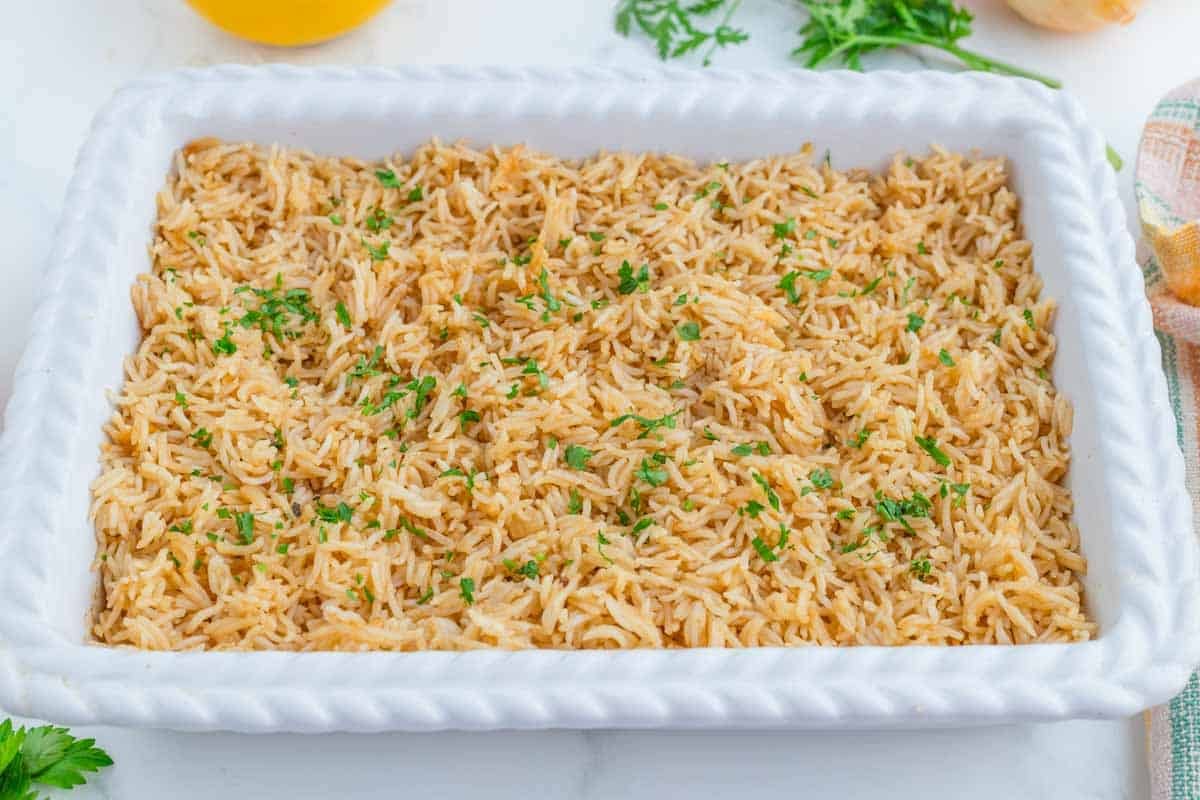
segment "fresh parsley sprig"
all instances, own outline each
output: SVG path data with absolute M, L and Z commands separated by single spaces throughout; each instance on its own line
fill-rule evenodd
M 49 725 L 30 728 L 14 727 L 11 720 L 5 720 L 0 726 L 0 795 L 7 800 L 33 800 L 38 794 L 31 789 L 33 784 L 69 790 L 86 782 L 85 773 L 91 773 L 113 764 L 111 757 L 103 750 L 95 746 L 95 739 L 77 739 L 64 728 Z
M 1061 81 L 963 48 L 958 43 L 972 32 L 973 14 L 950 0 L 799 0 L 811 17 L 799 31 L 803 42 L 792 54 L 805 58 L 806 67 L 815 67 L 830 59 L 838 60 L 851 69 L 862 71 L 861 56 L 875 50 L 904 46 L 926 46 L 938 49 L 958 59 L 969 69 L 1028 78 L 1055 89 L 1061 88 Z
M 742 43 L 750 37 L 747 33 L 728 24 L 742 0 L 700 0 L 690 3 L 682 3 L 677 0 L 621 0 L 617 8 L 615 24 L 617 32 L 628 37 L 635 25 L 655 42 L 659 57 L 664 60 L 681 57 L 707 44 L 702 63 L 708 66 L 716 49 Z M 706 30 L 701 19 L 713 15 L 722 8 L 725 12 L 717 26 Z

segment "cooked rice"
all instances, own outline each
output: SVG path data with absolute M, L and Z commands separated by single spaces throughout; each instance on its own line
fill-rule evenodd
M 897 156 L 882 176 L 812 164 L 811 152 L 705 167 L 678 156 L 622 153 L 569 161 L 521 148 L 480 150 L 432 143 L 386 165 L 206 139 L 185 148 L 159 201 L 152 274 L 139 276 L 131 296 L 145 337 L 128 365 L 93 488 L 102 594 L 91 628 L 98 641 L 146 648 L 347 649 L 589 648 L 1046 642 L 1087 640 L 1096 630 L 1082 610 L 1079 543 L 1065 478 L 1072 410 L 1046 376 L 1054 354 L 1053 302 L 1041 293 L 1002 159 L 971 159 L 936 149 L 922 161 Z M 413 388 L 436 378 L 425 403 Z

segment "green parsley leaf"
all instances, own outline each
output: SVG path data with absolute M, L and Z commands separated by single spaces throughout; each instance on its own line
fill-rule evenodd
M 681 340 L 686 341 L 696 341 L 700 339 L 700 325 L 695 322 L 686 322 L 678 327 L 677 332 Z
M 780 500 L 777 494 L 766 479 L 756 472 L 751 472 L 752 479 L 763 489 L 769 503 L 772 508 L 777 511 L 781 510 Z
M 373 261 L 383 261 L 387 259 L 389 255 L 390 241 L 382 241 L 378 246 L 373 246 L 364 238 L 360 237 L 360 241 L 367 251 Z
M 582 499 L 577 489 L 573 487 L 570 492 L 567 507 L 567 514 L 580 514 L 583 506 Z
M 908 321 L 905 329 L 909 332 L 917 332 L 925 325 L 925 319 L 917 314 L 909 312 L 907 316 Z
M 783 223 L 773 223 L 774 238 L 778 239 L 785 239 L 796 229 L 796 221 L 794 217 L 788 217 Z
M 505 397 L 508 399 L 512 399 L 518 396 L 519 390 L 519 384 L 512 384 L 509 391 L 506 393 Z
M 501 561 L 507 569 L 511 572 L 529 579 L 537 579 L 539 576 L 539 566 L 536 560 L 527 560 L 524 564 L 520 564 L 510 559 L 505 558 Z
M 851 520 L 855 515 L 855 509 L 842 509 L 835 513 L 836 519 L 845 520 Z
M 861 295 L 866 295 L 874 292 L 880 283 L 883 276 L 878 276 L 867 284 L 860 292 Z
M 642 459 L 640 468 L 634 472 L 635 478 L 645 481 L 652 486 L 657 487 L 663 485 L 669 479 L 669 473 L 665 470 L 659 469 L 655 469 L 651 461 L 646 459 Z
M 930 575 L 932 566 L 929 559 L 913 560 L 910 564 L 910 572 L 918 578 L 924 578 Z
M 203 427 L 200 427 L 189 436 L 201 447 L 207 449 L 211 447 L 213 438 L 213 434 Z
M 352 328 L 352 321 L 345 303 L 339 300 L 335 307 L 335 311 L 338 321 L 346 328 Z
M 0 726 L 0 790 L 5 798 L 32 798 L 33 794 L 25 794 L 29 782 L 68 790 L 87 782 L 84 773 L 93 773 L 114 763 L 105 751 L 96 747 L 94 739 L 77 739 L 65 728 L 46 725 L 28 729 L 18 728 L 14 731 L 10 719 Z M 17 790 L 21 784 L 25 789 Z
M 377 233 L 387 229 L 393 224 L 394 220 L 382 209 L 377 207 L 368 216 L 365 224 L 370 231 Z
M 635 421 L 642 428 L 642 432 L 637 438 L 645 438 L 659 428 L 675 429 L 676 425 L 676 418 L 682 411 L 682 409 L 656 419 L 652 419 L 631 413 L 624 414 L 612 420 L 609 427 L 617 427 L 629 420 Z
M 846 442 L 847 446 L 859 449 L 865 444 L 870 435 L 870 431 L 864 428 L 863 427 L 856 435 L 854 440 Z
M 375 175 L 381 184 L 386 188 L 401 188 L 401 185 L 396 176 L 393 170 L 376 170 Z
M 597 553 L 611 565 L 615 563 L 603 550 L 603 546 L 611 543 L 605 536 L 602 531 L 597 531 Z
M 1051 78 L 964 48 L 959 41 L 971 35 L 973 16 L 969 10 L 956 6 L 952 0 L 925 0 L 921 3 L 880 0 L 801 0 L 801 4 L 809 13 L 809 18 L 800 31 L 802 41 L 792 54 L 806 59 L 805 66 L 813 68 L 830 59 L 836 59 L 849 69 L 862 70 L 861 55 L 886 47 L 921 46 L 936 48 L 958 59 L 970 69 L 1024 77 L 1039 81 L 1051 88 L 1061 88 L 1061 83 Z
M 933 458 L 935 462 L 942 466 L 949 466 L 951 462 L 950 458 L 938 447 L 935 439 L 931 437 L 924 437 L 916 436 L 915 441 L 923 450 Z
M 1023 309 L 1022 315 L 1028 327 L 1036 332 L 1037 328 L 1032 311 L 1029 309 Z
M 944 365 L 954 367 L 955 363 L 953 359 L 946 349 L 941 349 L 938 354 L 939 361 Z
M 618 292 L 623 295 L 633 294 L 636 290 L 645 293 L 649 291 L 649 283 L 651 278 L 648 264 L 643 264 L 635 276 L 632 266 L 625 259 L 617 272 L 620 280 L 618 287 Z
M 573 469 L 582 471 L 586 468 L 588 460 L 594 455 L 593 451 L 579 445 L 571 444 L 565 448 L 564 455 L 566 463 Z
M 252 543 L 254 539 L 254 514 L 251 512 L 240 512 L 235 515 L 235 521 L 239 536 L 239 544 L 244 545 L 248 545 Z
M 653 208 L 658 211 L 664 211 L 668 209 L 668 204 L 664 202 L 659 202 L 654 204 Z
M 801 274 L 797 271 L 791 271 L 782 277 L 777 286 L 777 288 L 783 289 L 790 303 L 794 305 L 799 304 L 801 297 L 800 293 L 795 289 L 795 281 Z
M 406 197 L 408 202 L 416 202 L 421 201 L 424 197 L 423 188 L 419 185 L 415 185 L 408 193 Z
M 468 577 L 462 577 L 459 582 L 460 596 L 468 606 L 473 605 L 475 600 L 474 595 L 475 585 L 474 580 Z
M 832 488 L 835 482 L 830 470 L 825 467 L 820 469 L 815 469 L 810 472 L 808 477 L 813 486 L 817 489 L 827 489 Z

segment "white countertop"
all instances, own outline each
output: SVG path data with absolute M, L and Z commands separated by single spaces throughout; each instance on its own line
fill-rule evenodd
M 118 762 L 90 787 L 70 797 L 153 798 L 354 798 L 401 793 L 422 798 L 651 798 L 754 795 L 758 798 L 826 797 L 1113 798 L 1148 798 L 1142 721 L 1078 722 L 955 731 L 817 734 L 755 733 L 551 732 L 486 734 L 285 736 L 202 735 L 85 728 Z M 75 158 L 92 114 L 119 84 L 157 70 L 222 62 L 553 64 L 648 65 L 655 59 L 644 39 L 624 40 L 612 33 L 611 0 L 399 0 L 364 29 L 323 47 L 274 50 L 238 42 L 204 24 L 179 0 L 51 0 L 42 3 L 6 2 L 0 29 L 0 217 L 6 221 L 8 263 L 0 299 L 0 405 L 8 399 L 14 367 L 30 326 L 37 288 Z M 1196 44 L 1200 7 L 1194 0 L 1155 0 L 1131 26 L 1088 36 L 1061 36 L 1035 30 L 1008 13 L 1000 0 L 966 0 L 977 12 L 976 32 L 967 45 L 1058 77 L 1082 100 L 1094 123 L 1128 163 L 1121 175 L 1122 195 L 1132 218 L 1131 167 L 1142 122 L 1163 92 L 1200 73 Z M 717 56 L 718 65 L 730 67 L 786 67 L 803 15 L 790 0 L 746 0 L 735 22 L 751 31 L 752 42 Z M 919 59 L 888 54 L 871 63 L 913 68 Z

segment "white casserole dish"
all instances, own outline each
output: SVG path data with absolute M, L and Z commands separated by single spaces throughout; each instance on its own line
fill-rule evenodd
M 1130 714 L 1171 697 L 1200 656 L 1200 608 L 1190 504 L 1156 338 L 1104 145 L 1069 97 L 1028 82 L 972 74 L 642 72 L 443 69 L 317 69 L 229 67 L 171 74 L 124 88 L 97 118 L 70 188 L 30 342 L 18 368 L 0 451 L 0 708 L 70 724 L 92 723 L 249 731 L 411 730 L 564 727 L 911 727 Z M 1101 628 L 1096 641 L 1068 645 L 583 652 L 359 653 L 155 653 L 88 645 L 85 619 L 94 598 L 94 536 L 87 512 L 103 422 L 112 413 L 106 392 L 120 386 L 122 360 L 139 338 L 128 290 L 136 274 L 147 270 L 155 198 L 179 146 L 201 135 L 299 146 L 330 154 L 377 158 L 436 137 L 482 144 L 523 142 L 561 155 L 580 156 L 602 149 L 667 150 L 703 159 L 739 159 L 795 150 L 804 141 L 831 148 L 836 165 L 880 167 L 895 150 L 924 151 L 930 143 L 1008 156 L 1045 292 L 1059 301 L 1054 381 L 1076 407 L 1070 482 L 1089 571 L 1085 581 L 1088 609 Z

